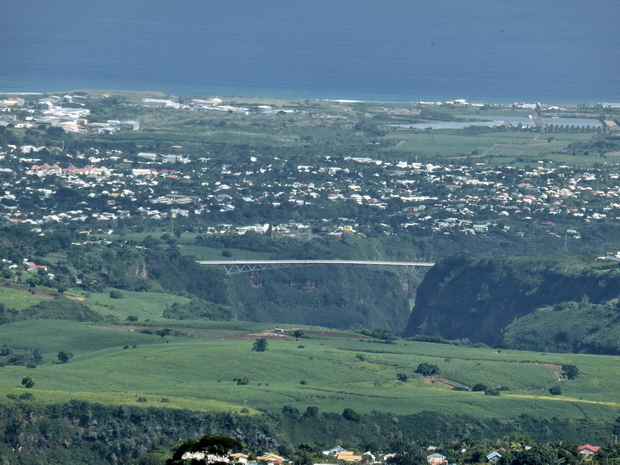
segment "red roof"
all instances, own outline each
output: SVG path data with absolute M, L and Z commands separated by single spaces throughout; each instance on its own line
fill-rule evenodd
M 587 444 L 578 447 L 578 450 L 590 450 L 594 452 L 597 452 L 600 448 L 601 447 L 594 446 Z

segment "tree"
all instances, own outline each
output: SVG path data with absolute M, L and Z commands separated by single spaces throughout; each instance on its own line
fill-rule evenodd
M 304 335 L 304 332 L 301 330 L 295 330 L 293 333 L 294 337 L 298 340 L 300 338 Z
M 27 376 L 23 378 L 21 383 L 25 388 L 29 389 L 33 387 L 34 387 L 35 383 L 34 379 L 32 377 L 28 376 Z
M 254 343 L 252 349 L 253 351 L 262 352 L 266 351 L 268 348 L 268 343 L 266 339 L 267 338 L 257 338 Z
M 361 419 L 361 415 L 357 412 L 352 409 L 348 408 L 345 408 L 342 414 L 343 418 L 349 421 L 355 422 L 359 422 Z
M 287 417 L 289 417 L 293 419 L 297 419 L 300 415 L 300 411 L 296 408 L 291 406 L 284 406 L 282 409 L 282 414 Z
M 303 416 L 306 417 L 317 417 L 319 413 L 319 408 L 315 406 L 308 406 Z
M 534 445 L 531 449 L 521 451 L 515 455 L 515 460 L 513 461 L 513 465 L 553 465 L 556 463 L 557 455 L 557 451 L 547 444 Z
M 391 465 L 426 465 L 427 461 L 418 448 L 413 445 L 400 440 L 391 443 L 390 445 L 393 455 L 386 460 L 386 464 Z
M 63 364 L 68 362 L 72 357 L 73 359 L 73 353 L 67 350 L 61 350 L 57 355 L 58 361 Z
M 402 373 L 398 373 L 397 376 L 398 381 L 404 383 L 408 381 L 408 377 L 407 375 Z
M 574 379 L 579 375 L 579 371 L 578 367 L 572 364 L 565 364 L 563 365 L 562 366 L 562 371 L 564 376 L 565 376 L 570 380 Z
M 430 376 L 438 373 L 439 369 L 436 365 L 432 364 L 424 363 L 420 363 L 414 372 L 419 373 L 425 376 Z
M 549 393 L 552 395 L 561 395 L 562 393 L 562 389 L 560 386 L 556 385 L 557 386 L 551 386 L 553 387 L 549 388 Z
M 231 453 L 243 450 L 243 444 L 233 438 L 220 436 L 210 436 L 206 435 L 196 442 L 188 442 L 181 444 L 172 457 L 166 461 L 166 465 L 178 465 L 221 464 L 229 462 Z M 189 454 L 193 454 L 193 458 L 188 457 Z

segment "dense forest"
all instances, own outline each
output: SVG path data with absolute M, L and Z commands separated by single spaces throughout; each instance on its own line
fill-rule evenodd
M 477 463 L 481 461 L 479 455 L 485 455 L 503 443 L 496 438 L 505 438 L 506 444 L 521 442 L 522 446 L 545 442 L 564 443 L 570 450 L 570 444 L 591 443 L 605 444 L 619 426 L 595 420 L 543 420 L 525 415 L 509 420 L 498 419 L 482 421 L 473 417 L 451 415 L 447 413 L 425 412 L 414 415 L 398 415 L 376 412 L 365 416 L 347 408 L 341 413 L 325 413 L 311 405 L 304 411 L 284 405 L 281 414 L 261 415 L 245 415 L 241 413 L 207 413 L 173 409 L 126 406 L 110 406 L 74 401 L 59 405 L 42 406 L 24 398 L 0 406 L 0 453 L 3 463 L 25 465 L 44 463 L 82 464 L 86 463 L 109 464 L 161 464 L 181 442 L 199 438 L 205 434 L 230 436 L 243 443 L 247 451 L 257 455 L 274 450 L 288 457 L 299 459 L 305 457 L 304 465 L 321 460 L 321 451 L 339 444 L 362 452 L 385 453 L 392 451 L 399 441 L 422 445 L 431 444 L 460 462 Z M 462 456 L 461 447 L 470 451 Z

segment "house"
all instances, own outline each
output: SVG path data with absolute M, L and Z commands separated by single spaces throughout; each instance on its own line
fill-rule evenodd
M 345 449 L 340 446 L 336 446 L 326 451 L 322 451 L 323 454 L 329 456 L 334 456 L 339 453 L 347 451 Z
M 591 459 L 598 451 L 601 447 L 594 446 L 587 444 L 586 445 L 582 445 L 578 447 L 578 453 L 587 459 Z
M 342 460 L 348 463 L 352 463 L 359 462 L 363 459 L 361 455 L 355 455 L 355 453 L 351 451 L 346 451 L 346 450 L 336 454 L 336 459 L 338 460 Z
M 29 262 L 28 265 L 28 271 L 32 272 L 36 272 L 40 269 L 42 269 L 45 271 L 49 270 L 48 269 L 47 266 L 39 265 L 37 265 L 33 262 Z
M 446 457 L 441 454 L 437 453 L 434 453 L 427 456 L 427 462 L 431 465 L 442 465 L 447 464 L 447 460 Z
M 272 453 L 268 453 L 262 456 L 258 457 L 257 456 L 257 461 L 262 462 L 266 462 L 272 464 L 272 463 L 276 463 L 280 464 L 288 461 L 282 457 Z
M 496 464 L 501 458 L 502 457 L 500 453 L 496 451 L 494 451 L 487 455 L 486 457 L 489 463 L 494 464 Z
M 249 456 L 245 454 L 241 453 L 233 453 L 235 454 L 231 454 L 231 458 L 234 462 L 239 463 L 245 465 L 247 464 L 249 460 Z

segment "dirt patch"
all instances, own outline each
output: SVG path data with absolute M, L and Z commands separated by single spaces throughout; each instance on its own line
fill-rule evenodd
M 54 298 L 60 295 L 61 294 L 56 293 L 52 293 L 38 290 L 33 290 L 28 288 L 24 288 L 12 286 L 8 286 L 0 285 L 0 287 L 9 287 L 13 289 L 30 293 L 34 295 L 39 296 L 50 298 Z
M 515 362 L 521 364 L 533 366 L 545 369 L 552 373 L 555 377 L 557 381 L 562 381 L 564 378 L 562 373 L 563 371 L 561 365 L 553 364 L 542 363 L 530 362 Z
M 127 326 L 105 325 L 87 325 L 89 328 L 105 330 L 119 331 L 128 332 L 133 332 L 137 330 L 138 329 L 144 329 L 144 327 Z
M 304 331 L 304 335 L 309 335 L 340 338 L 361 339 L 368 339 L 368 337 L 360 334 L 354 333 L 335 333 L 331 332 L 309 331 Z
M 277 332 L 273 330 L 269 330 L 256 333 L 241 334 L 239 335 L 227 336 L 226 339 L 254 339 L 258 338 L 273 339 L 288 339 L 292 337 L 285 333 L 281 332 Z
M 426 378 L 422 378 L 425 383 L 434 385 L 449 389 L 460 388 L 467 387 L 462 385 L 445 379 L 439 378 L 430 378 L 424 377 Z
M 268 330 L 257 333 L 252 333 L 229 336 L 226 338 L 241 339 L 253 339 L 257 338 L 276 339 L 293 339 L 294 337 L 292 334 L 295 329 L 287 329 L 286 331 L 280 332 L 273 330 Z M 355 333 L 343 333 L 312 331 L 307 331 L 300 328 L 306 336 L 317 336 L 354 339 L 365 339 L 368 337 Z

